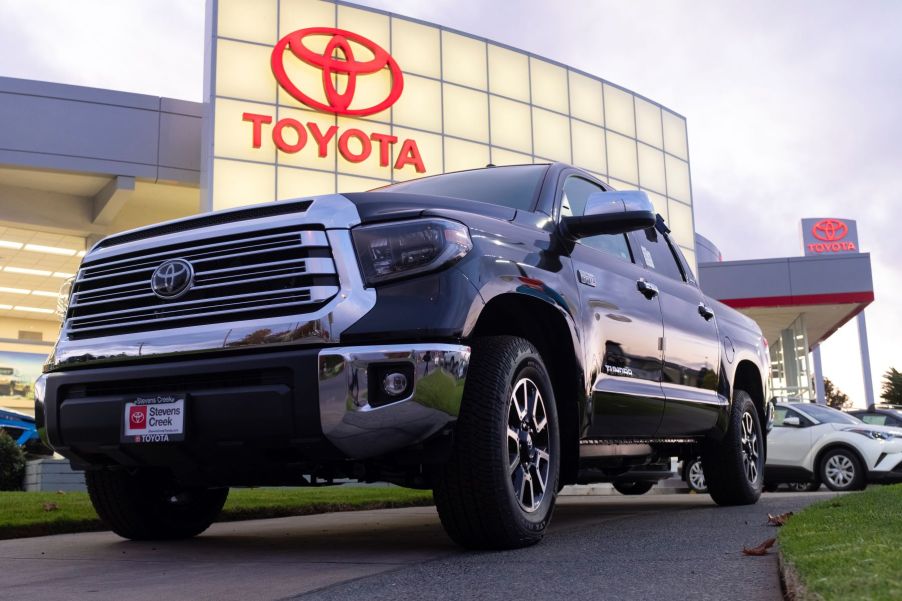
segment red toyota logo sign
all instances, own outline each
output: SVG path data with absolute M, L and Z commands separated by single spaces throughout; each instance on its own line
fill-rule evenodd
M 135 430 L 142 429 L 146 429 L 147 407 L 145 406 L 131 406 L 129 409 L 129 417 L 130 429 Z
M 325 27 L 315 27 L 297 30 L 286 35 L 275 45 L 271 57 L 271 65 L 273 73 L 280 86 L 293 97 L 312 108 L 343 115 L 365 116 L 385 110 L 397 101 L 403 89 L 403 75 L 397 63 L 381 46 L 361 35 L 341 29 Z M 387 98 L 373 106 L 360 108 L 350 108 L 357 85 L 357 78 L 376 73 L 388 67 L 391 77 L 391 88 Z M 328 105 L 316 100 L 295 86 L 286 72 L 285 61 L 289 54 L 322 72 L 323 91 Z M 304 40 L 311 36 L 330 36 L 322 54 L 313 51 L 304 44 Z M 373 55 L 372 60 L 356 61 L 351 42 L 358 44 Z M 347 79 L 344 91 L 340 93 L 336 87 L 334 75 L 345 75 Z
M 817 222 L 812 228 L 812 235 L 818 239 L 827 242 L 832 242 L 841 240 L 848 234 L 848 226 L 840 220 L 827 218 Z

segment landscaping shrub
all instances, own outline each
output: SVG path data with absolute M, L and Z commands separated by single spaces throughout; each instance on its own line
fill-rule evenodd
M 4 431 L 0 429 L 0 490 L 5 491 L 17 491 L 23 489 L 24 478 L 26 462 L 25 453 L 11 437 Z

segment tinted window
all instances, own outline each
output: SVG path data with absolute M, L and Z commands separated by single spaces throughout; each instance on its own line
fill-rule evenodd
M 887 416 L 878 414 L 861 414 L 857 416 L 865 423 L 873 425 L 886 425 L 887 420 Z
M 782 427 L 784 422 L 787 417 L 793 417 L 798 418 L 800 422 L 800 426 L 807 426 L 812 425 L 812 422 L 794 410 L 784 407 L 778 407 L 775 408 L 774 421 L 774 426 L 778 427 Z
M 856 424 L 863 423 L 858 418 L 831 408 L 814 404 L 805 404 L 804 411 L 808 414 L 821 423 Z
M 639 247 L 638 252 L 642 257 L 646 266 L 663 275 L 678 280 L 683 280 L 683 276 L 666 236 L 656 228 L 652 227 L 637 233 L 636 237 Z
M 390 185 L 373 191 L 378 192 L 398 192 L 416 194 L 435 195 L 483 202 L 521 210 L 531 210 L 537 196 L 548 165 L 526 165 L 518 166 L 487 168 L 446 174 Z
M 580 216 L 584 214 L 588 199 L 591 194 L 605 191 L 601 187 L 586 179 L 579 177 L 572 176 L 567 178 L 564 185 L 561 202 L 561 217 L 576 215 Z M 578 241 L 582 244 L 613 255 L 628 261 L 632 261 L 625 234 L 604 234 L 584 238 Z

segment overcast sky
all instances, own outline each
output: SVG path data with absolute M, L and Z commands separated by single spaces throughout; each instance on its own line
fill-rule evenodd
M 687 117 L 697 229 L 720 246 L 727 260 L 800 255 L 800 218 L 830 216 L 858 219 L 862 249 L 871 252 L 877 300 L 867 310 L 874 380 L 878 397 L 880 376 L 891 364 L 902 370 L 900 303 L 902 243 L 898 213 L 902 181 L 902 2 L 797 1 L 651 0 L 636 1 L 588 0 L 551 2 L 536 0 L 368 0 L 360 3 L 455 28 L 527 50 L 593 73 L 662 103 Z M 204 0 L 0 0 L 0 75 L 100 87 L 200 101 L 202 95 Z M 825 373 L 859 405 L 865 404 L 854 320 L 823 345 Z

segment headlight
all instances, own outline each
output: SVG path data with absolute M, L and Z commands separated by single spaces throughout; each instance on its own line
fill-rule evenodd
M 873 430 L 857 428 L 847 429 L 846 431 L 862 435 L 874 440 L 883 440 L 887 441 L 892 440 L 896 437 L 892 434 L 885 432 Z
M 470 251 L 473 247 L 466 225 L 445 219 L 419 219 L 415 220 L 358 227 L 352 230 L 353 241 L 366 284 L 372 286 L 383 282 L 436 270 L 458 261 Z

